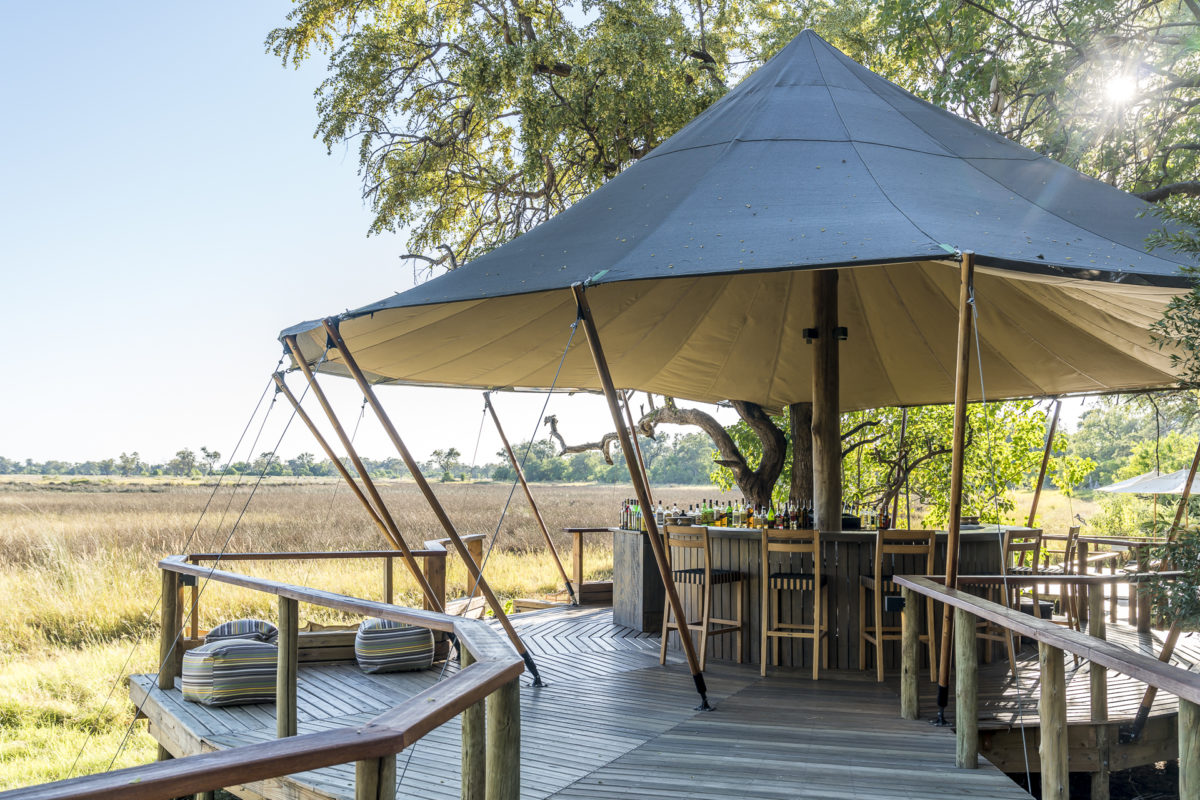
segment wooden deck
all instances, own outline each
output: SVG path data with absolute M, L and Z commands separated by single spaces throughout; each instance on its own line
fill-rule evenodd
M 954 768 L 955 739 L 949 730 L 901 720 L 895 690 L 858 673 L 832 672 L 814 683 L 802 672 L 780 671 L 763 680 L 755 667 L 710 662 L 706 676 L 714 712 L 695 712 L 697 697 L 686 669 L 673 654 L 666 668 L 657 665 L 658 638 L 613 625 L 609 608 L 566 608 L 526 613 L 513 618 L 549 686 L 522 689 L 522 798 L 686 797 L 695 798 L 761 797 L 766 798 L 1029 797 L 1018 786 L 985 761 L 977 771 Z M 145 676 L 133 677 L 130 694 L 150 720 L 152 733 L 174 754 L 193 753 L 275 738 L 274 708 L 269 705 L 211 709 L 182 701 L 178 689 L 161 691 Z M 358 724 L 437 681 L 439 670 L 368 677 L 352 665 L 301 668 L 298 695 L 301 732 Z M 455 800 L 459 797 L 459 729 L 457 720 L 438 729 L 398 757 L 398 795 Z M 354 766 L 349 764 L 230 790 L 247 798 L 353 798 Z

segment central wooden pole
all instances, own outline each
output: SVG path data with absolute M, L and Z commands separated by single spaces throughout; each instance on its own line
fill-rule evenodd
M 341 335 L 338 327 L 333 319 L 325 319 L 321 322 L 329 339 L 340 354 L 347 369 L 353 377 L 412 476 L 422 494 L 452 543 L 465 566 L 471 579 L 483 595 L 497 620 L 505 631 L 518 654 L 522 657 L 533 678 L 533 686 L 544 686 L 534 661 L 508 617 L 503 606 L 483 577 L 481 570 L 399 434 Z
M 490 401 L 489 392 L 484 392 L 485 405 L 491 416 L 509 459 L 515 471 L 534 516 L 544 536 L 549 551 L 565 583 L 565 587 L 572 604 L 579 605 L 580 601 L 552 540 L 547 527 L 542 517 L 528 485 L 522 468 L 504 432 L 493 405 Z
M 631 432 L 625 427 L 618 401 L 618 395 L 611 376 L 585 294 L 583 284 L 575 283 L 571 288 L 577 304 L 579 319 L 582 323 L 629 471 L 635 493 L 642 508 L 646 510 L 643 516 L 649 542 L 663 582 L 671 612 L 679 620 L 687 620 L 668 561 L 663 539 L 659 532 L 655 516 L 650 510 L 650 497 L 647 483 L 631 439 Z M 701 709 L 709 709 L 706 686 L 692 638 L 685 629 L 680 636 L 681 644 L 698 692 L 701 697 Z
M 1054 412 L 1047 436 L 1037 481 L 1027 522 L 1027 527 L 1034 527 L 1035 517 L 1047 471 L 1054 439 L 1061 409 L 1061 401 L 1056 399 Z
M 837 332 L 838 322 L 838 272 L 834 270 L 820 270 L 813 273 L 813 308 L 816 337 L 813 359 L 812 416 L 812 435 L 814 528 L 825 531 L 836 531 L 842 528 L 840 403 L 839 392 L 840 374 Z
M 945 586 L 955 587 L 957 580 L 961 517 L 966 423 L 966 408 L 972 326 L 972 304 L 974 253 L 965 250 L 961 261 L 954 419 L 952 446 L 951 484 L 946 559 Z M 938 682 L 938 724 L 946 724 L 944 710 L 948 704 L 950 667 L 952 649 L 953 609 L 949 604 L 944 604 Z

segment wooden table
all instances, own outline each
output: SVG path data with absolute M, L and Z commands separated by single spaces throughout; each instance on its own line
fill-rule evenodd
M 829 586 L 829 667 L 858 669 L 858 598 L 859 576 L 873 571 L 875 531 L 822 532 L 822 569 Z M 647 632 L 660 632 L 665 594 L 645 532 L 614 528 L 613 622 Z M 754 663 L 759 658 L 761 549 L 759 529 L 710 527 L 713 568 L 740 570 L 748 578 L 742 584 L 746 626 L 744 658 Z M 959 568 L 961 574 L 996 574 L 1000 568 L 1001 537 L 996 528 L 962 531 Z M 781 646 L 783 665 L 808 666 L 812 646 L 807 642 L 786 642 Z M 899 574 L 923 574 L 927 571 L 924 556 L 899 558 L 884 571 Z M 734 637 L 715 637 L 711 642 L 709 658 L 735 660 Z M 714 616 L 729 616 L 735 600 L 731 590 L 720 586 L 714 593 Z M 799 593 L 784 593 L 796 601 L 789 607 L 785 598 L 782 617 L 789 622 L 804 611 Z M 679 587 L 687 609 L 699 609 L 698 586 Z M 899 667 L 899 643 L 885 645 L 885 667 Z M 944 570 L 945 532 L 941 532 L 935 571 Z M 688 553 L 697 563 L 679 563 L 680 567 L 701 566 L 698 553 Z M 887 614 L 884 624 L 899 624 L 899 614 Z
M 563 531 L 571 534 L 573 547 L 571 559 L 571 570 L 572 584 L 575 588 L 576 595 L 580 604 L 605 603 L 612 601 L 612 589 L 613 585 L 611 581 L 597 581 L 585 582 L 583 564 L 584 534 L 607 533 L 612 529 L 607 527 L 563 527 Z

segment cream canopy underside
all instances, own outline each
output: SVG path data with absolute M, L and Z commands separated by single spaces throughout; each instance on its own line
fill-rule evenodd
M 812 348 L 801 332 L 813 324 L 811 269 L 783 272 L 704 276 L 634 281 L 590 287 L 587 293 L 616 385 L 705 402 L 739 399 L 775 408 L 812 399 Z M 969 391 L 971 400 L 1042 396 L 1169 386 L 1175 381 L 1167 354 L 1150 341 L 1148 329 L 1179 289 L 1084 281 L 984 268 L 976 270 L 975 295 L 985 387 L 974 377 Z M 577 313 L 569 288 L 554 291 L 384 310 L 342 321 L 339 327 L 351 351 L 372 382 L 495 388 L 549 387 L 552 383 Z M 839 322 L 849 330 L 841 346 L 841 399 L 844 410 L 947 402 L 953 395 L 959 268 L 952 260 L 839 269 Z M 600 386 L 582 331 L 576 333 L 556 385 L 558 389 L 596 390 Z M 312 364 L 325 354 L 325 335 L 318 328 L 299 334 L 302 351 Z M 321 371 L 344 374 L 337 351 L 330 349 Z

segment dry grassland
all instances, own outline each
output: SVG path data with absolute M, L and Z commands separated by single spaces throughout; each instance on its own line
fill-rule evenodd
M 214 494 L 212 485 L 162 480 L 55 480 L 19 476 L 0 481 L 0 590 L 5 612 L 0 618 L 0 790 L 108 769 L 133 715 L 122 680 L 129 673 L 154 672 L 157 655 L 158 558 L 188 552 L 296 551 L 382 549 L 384 540 L 346 487 L 328 479 L 277 479 L 263 483 L 247 508 L 251 482 L 224 485 Z M 553 591 L 560 581 L 520 489 L 513 497 L 484 574 L 503 598 L 535 596 Z M 224 568 L 363 597 L 380 598 L 382 589 L 380 563 L 340 560 L 323 562 L 229 563 Z M 534 486 L 540 509 L 550 528 L 615 524 L 619 502 L 629 494 L 628 487 Z M 461 533 L 494 533 L 511 487 L 491 484 L 438 484 L 435 489 Z M 413 483 L 382 481 L 381 491 L 407 541 L 415 546 L 444 534 Z M 201 594 L 202 626 L 244 616 L 274 617 L 275 598 L 214 583 Z M 153 760 L 155 743 L 138 723 L 114 764 L 119 767 Z M 611 576 L 611 541 L 595 536 L 584 553 L 588 580 Z M 664 500 L 686 504 L 718 494 L 711 488 L 663 489 Z M 448 560 L 448 596 L 464 595 L 467 575 L 456 557 Z M 397 603 L 417 605 L 418 594 L 405 569 L 396 569 Z M 323 609 L 303 606 L 301 618 L 320 622 L 341 621 Z M 565 557 L 571 547 L 567 534 L 555 533 L 556 545 Z

